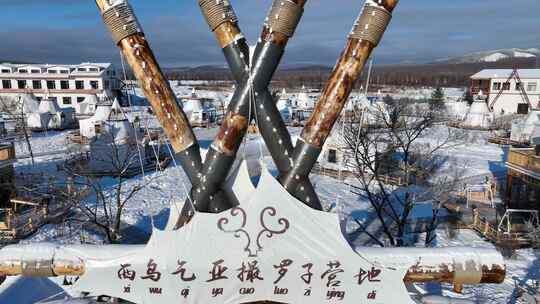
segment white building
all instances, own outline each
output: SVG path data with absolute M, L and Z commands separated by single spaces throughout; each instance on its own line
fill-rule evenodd
M 18 94 L 29 93 L 34 94 L 39 102 L 47 95 L 52 99 L 56 101 L 60 107 L 65 108 L 71 107 L 80 112 L 78 104 L 83 103 L 95 96 L 106 99 L 118 96 L 120 89 L 120 84 L 116 76 L 116 72 L 113 65 L 109 63 L 84 63 L 76 65 L 21 64 L 0 63 L 0 96 L 11 97 L 17 97 Z
M 507 81 L 513 73 L 513 69 L 485 69 L 471 76 L 471 93 L 476 96 L 481 90 L 487 97 L 487 103 L 494 114 L 510 114 L 514 113 L 527 114 L 530 108 L 524 99 L 521 92 L 520 86 L 522 86 L 526 93 L 533 108 L 537 108 L 540 101 L 540 69 L 521 69 L 517 70 L 521 83 L 519 83 L 516 77 L 512 77 L 508 83 Z M 500 91 L 502 93 L 496 101 L 496 99 Z

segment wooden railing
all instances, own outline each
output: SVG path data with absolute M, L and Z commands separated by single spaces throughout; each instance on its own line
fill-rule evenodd
M 534 149 L 510 149 L 508 157 L 508 163 L 536 173 L 540 174 L 540 156 L 535 155 Z
M 484 237 L 494 243 L 499 244 L 505 242 L 511 242 L 524 245 L 530 243 L 530 240 L 525 233 L 521 233 L 517 232 L 510 233 L 499 230 L 495 227 L 487 220 L 481 217 L 480 213 L 476 210 L 473 211 L 473 222 L 469 227 L 475 230 L 479 233 Z

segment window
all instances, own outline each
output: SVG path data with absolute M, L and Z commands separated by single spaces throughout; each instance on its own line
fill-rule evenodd
M 58 98 L 56 97 L 49 97 L 49 101 L 50 100 L 54 102 L 57 102 L 58 100 Z
M 38 74 L 42 72 L 38 69 L 32 69 L 31 72 L 33 74 Z
M 503 83 L 502 88 L 502 90 L 507 91 L 511 90 L 510 89 L 510 82 L 505 82 L 507 83 Z
M 109 89 L 110 83 L 110 81 L 106 80 L 104 82 L 104 89 Z
M 82 81 L 76 81 L 75 83 L 76 89 L 81 90 L 85 89 L 84 88 L 84 82 Z
M 90 81 L 90 85 L 92 89 L 97 89 L 99 88 L 99 84 L 98 81 Z
M 77 71 L 81 72 L 85 72 L 88 70 L 85 68 L 78 68 Z
M 69 89 L 69 81 L 60 81 L 60 86 L 62 90 L 66 90 Z
M 36 100 L 39 102 L 41 102 L 43 98 L 41 97 L 36 97 Z
M 337 151 L 333 149 L 332 149 L 328 151 L 328 162 L 331 163 L 337 163 Z
M 21 69 L 20 68 L 19 73 L 24 73 L 22 74 L 28 73 L 28 70 L 26 69 Z
M 32 83 L 33 88 L 36 89 L 42 89 L 42 85 L 40 80 L 33 80 Z
M 527 91 L 536 91 L 537 89 L 537 83 L 535 82 L 530 82 L 528 83 L 527 84 Z
M 49 70 L 48 73 L 51 74 L 57 74 L 58 71 L 56 70 Z
M 12 87 L 11 85 L 11 81 L 9 80 L 2 80 L 2 85 L 4 89 L 11 89 Z
M 516 91 L 520 91 L 523 87 L 523 83 L 519 82 L 517 82 L 515 86 L 515 89 Z
M 7 69 L 2 69 L 1 72 L 4 73 L 11 73 L 11 70 Z
M 20 89 L 25 89 L 27 88 L 27 84 L 26 80 L 18 80 L 17 82 L 19 90 Z
M 63 74 L 67 74 L 70 72 L 67 70 L 60 70 L 60 73 Z
M 47 88 L 50 89 L 56 89 L 56 86 L 55 81 L 47 81 Z
M 70 97 L 63 97 L 62 100 L 63 105 L 71 105 L 72 103 L 72 98 Z
M 499 82 L 494 82 L 493 85 L 493 89 L 491 90 L 496 91 L 500 91 L 501 89 L 501 83 Z
M 77 103 L 81 103 L 85 101 L 86 98 L 84 97 L 77 97 Z
M 99 72 L 99 69 L 97 68 L 89 68 L 89 71 L 92 72 Z
M 520 103 L 519 105 L 518 103 L 517 114 L 528 114 L 529 110 L 529 105 L 525 103 Z

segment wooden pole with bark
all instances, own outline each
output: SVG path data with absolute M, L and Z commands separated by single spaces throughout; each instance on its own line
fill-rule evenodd
M 177 160 L 181 165 L 193 185 L 198 185 L 200 181 L 199 174 L 201 172 L 202 164 L 198 143 L 186 115 L 180 106 L 148 43 L 132 9 L 126 0 L 95 0 L 105 24 L 111 33 L 112 37 L 131 68 L 144 94 L 147 98 L 159 122 L 169 139 Z M 218 199 L 225 199 L 220 195 Z
M 280 177 L 280 181 L 285 188 L 294 191 L 300 186 L 299 181 L 307 178 L 323 148 L 325 142 L 342 111 L 358 78 L 370 55 L 380 41 L 391 19 L 393 10 L 398 5 L 398 0 L 380 0 L 376 1 L 368 0 L 365 5 L 350 34 L 345 48 L 332 72 L 328 82 L 311 116 L 307 122 L 297 143 L 292 157 L 294 166 L 286 175 Z

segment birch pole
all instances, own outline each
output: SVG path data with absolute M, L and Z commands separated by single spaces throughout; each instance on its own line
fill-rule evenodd
M 393 10 L 398 5 L 398 0 L 367 0 L 362 11 L 349 35 L 346 46 L 334 68 L 327 84 L 311 116 L 307 122 L 296 145 L 292 158 L 295 166 L 285 175 L 280 177 L 280 181 L 286 189 L 297 189 L 301 180 L 307 178 L 322 151 L 323 146 L 349 97 L 354 85 L 372 52 L 379 43 L 391 19 Z
M 141 89 L 151 105 L 158 120 L 169 139 L 177 161 L 181 164 L 192 185 L 196 185 L 200 183 L 199 175 L 202 168 L 202 162 L 198 143 L 186 115 L 180 106 L 154 55 L 141 27 L 132 9 L 126 0 L 95 0 L 104 22 L 106 26 L 111 33 L 113 40 L 132 69 Z M 221 194 L 215 200 L 225 200 Z
M 255 49 L 256 56 L 251 60 L 254 64 L 251 74 L 258 76 L 250 78 L 250 68 L 249 47 L 239 27 L 236 16 L 230 4 L 224 1 L 206 0 L 199 0 L 200 7 L 224 54 L 232 73 L 240 89 L 251 88 L 253 92 L 251 110 L 252 114 L 256 119 L 261 134 L 280 173 L 285 173 L 291 166 L 290 157 L 293 151 L 293 147 L 290 135 L 268 88 L 268 84 L 284 52 L 286 42 L 292 35 L 302 13 L 294 11 L 298 4 L 302 5 L 302 3 L 278 1 L 274 2 L 270 13 L 264 25 L 260 40 Z M 300 188 L 302 193 L 290 193 L 320 211 L 321 207 L 318 198 L 309 180 L 304 180 Z M 276 27 L 276 21 L 280 18 L 284 19 Z M 259 76 L 261 72 L 267 74 Z
M 194 176 L 192 171 L 196 172 L 201 162 L 200 154 L 195 136 L 185 114 L 178 104 L 177 100 L 154 55 L 148 43 L 132 9 L 126 0 L 95 0 L 106 26 L 111 33 L 113 39 L 132 70 L 144 94 L 150 103 L 159 122 L 169 139 L 173 149 L 180 159 L 188 161 L 188 157 L 181 156 L 190 152 L 192 163 L 181 161 L 190 177 Z

